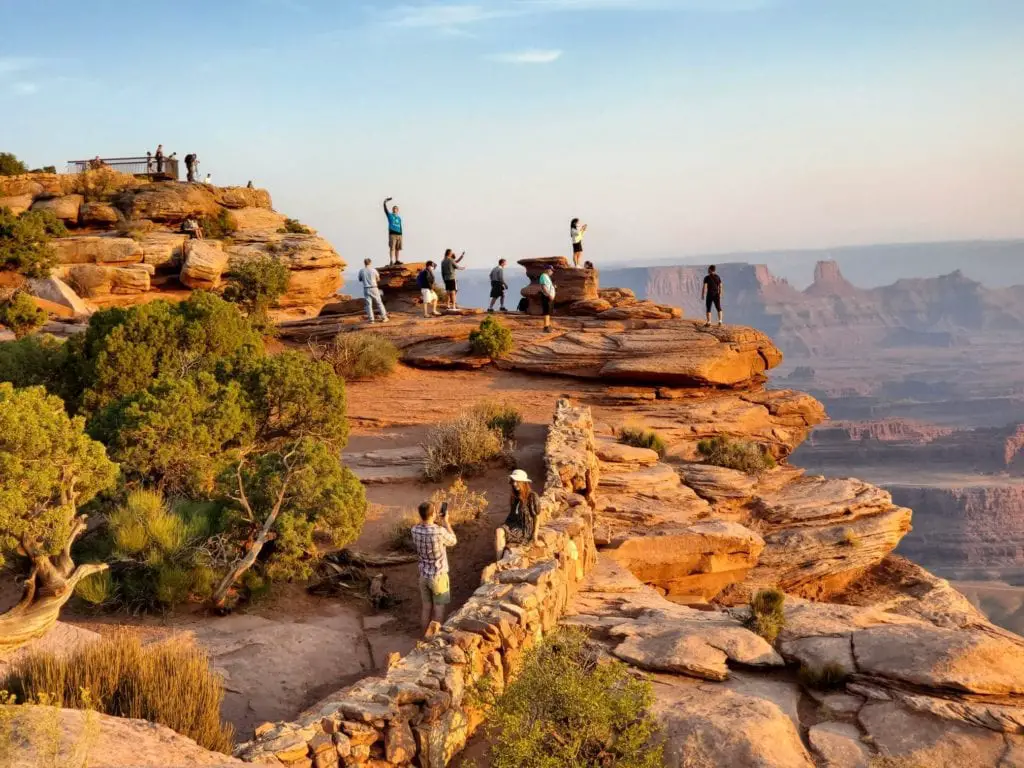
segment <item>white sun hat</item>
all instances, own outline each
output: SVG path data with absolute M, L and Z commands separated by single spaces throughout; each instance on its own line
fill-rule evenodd
M 520 469 L 516 469 L 511 473 L 510 478 L 512 481 L 519 482 L 530 482 L 530 478 L 524 470 Z

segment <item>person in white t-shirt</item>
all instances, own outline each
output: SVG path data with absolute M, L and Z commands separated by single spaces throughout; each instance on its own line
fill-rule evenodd
M 570 225 L 570 233 L 572 246 L 574 267 L 579 268 L 581 259 L 583 254 L 583 239 L 587 229 L 587 224 L 580 224 L 578 218 L 572 218 Z
M 371 259 L 367 258 L 364 261 L 364 267 L 358 272 L 358 280 L 362 284 L 368 322 L 372 324 L 375 320 L 374 310 L 375 306 L 381 317 L 381 322 L 387 323 L 389 319 L 383 303 L 379 288 L 379 282 L 380 276 L 377 270 L 371 266 Z

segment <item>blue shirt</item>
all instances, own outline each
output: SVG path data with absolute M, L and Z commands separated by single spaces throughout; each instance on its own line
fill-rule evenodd
M 389 232 L 395 234 L 402 234 L 402 220 L 400 215 L 388 211 L 387 215 L 389 228 Z
M 541 287 L 543 293 L 551 299 L 554 299 L 556 291 L 552 281 L 548 274 L 544 271 L 540 276 L 538 281 Z

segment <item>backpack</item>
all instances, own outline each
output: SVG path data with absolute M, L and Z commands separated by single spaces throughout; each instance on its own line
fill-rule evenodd
M 184 161 L 186 165 L 186 166 L 191 165 L 194 161 L 195 154 L 189 154 L 185 156 Z
M 529 303 L 527 298 L 524 297 L 520 300 L 517 308 L 519 312 L 524 313 L 528 311 Z
M 428 271 L 429 270 L 425 269 L 418 274 L 417 279 L 417 286 L 421 289 L 428 289 L 431 287 L 429 282 Z

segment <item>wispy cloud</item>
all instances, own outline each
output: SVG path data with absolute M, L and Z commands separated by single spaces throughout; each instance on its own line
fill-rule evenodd
M 486 57 L 491 61 L 514 64 L 546 64 L 551 63 L 559 59 L 563 55 L 563 50 L 539 50 L 533 49 L 522 51 L 496 54 Z
M 26 81 L 20 81 L 13 84 L 12 89 L 15 93 L 23 95 L 29 95 L 34 94 L 39 91 L 39 86 L 37 83 Z
M 0 76 L 20 73 L 33 68 L 38 64 L 38 60 L 27 57 L 5 56 L 0 56 Z

